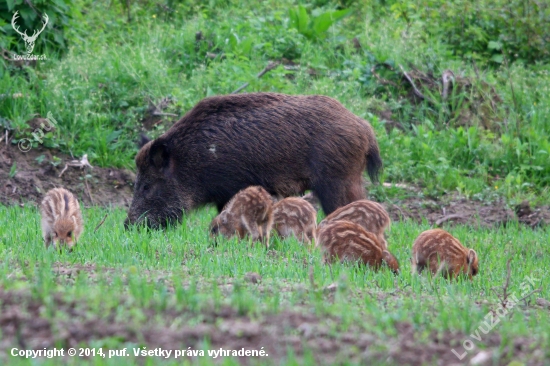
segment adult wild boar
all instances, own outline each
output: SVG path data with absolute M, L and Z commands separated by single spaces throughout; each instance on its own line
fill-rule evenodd
M 169 221 L 181 219 L 182 211 L 187 211 L 208 203 L 215 203 L 219 212 L 238 190 L 260 184 L 272 195 L 285 197 L 302 193 L 309 189 L 315 193 L 327 215 L 342 206 L 365 197 L 361 173 L 366 169 L 372 181 L 376 182 L 382 165 L 377 140 L 370 124 L 349 111 L 337 101 L 329 97 L 316 95 L 295 96 L 271 93 L 251 93 L 210 97 L 200 102 L 161 136 L 151 141 L 146 140 L 136 156 L 137 174 L 133 200 L 125 223 L 136 223 L 146 217 L 149 227 L 165 226 Z

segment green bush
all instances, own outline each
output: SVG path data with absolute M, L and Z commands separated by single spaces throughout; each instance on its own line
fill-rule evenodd
M 14 29 L 11 23 L 15 12 L 18 12 L 16 22 L 20 32 L 25 32 L 29 36 L 43 27 L 44 21 L 43 15 L 47 15 L 48 19 L 46 27 L 43 31 L 37 38 L 32 53 L 36 55 L 43 54 L 49 52 L 64 53 L 67 46 L 66 32 L 69 26 L 70 17 L 70 13 L 74 8 L 68 0 L 35 0 L 31 2 L 23 0 L 9 0 L 0 4 L 0 51 L 5 50 L 22 55 L 26 53 L 25 43 L 21 37 Z
M 428 35 L 437 37 L 449 45 L 453 52 L 458 56 L 484 62 L 503 63 L 507 57 L 510 61 L 519 60 L 531 64 L 538 62 L 546 62 L 550 60 L 550 4 L 546 1 L 522 0 L 457 0 L 453 1 L 441 0 L 410 0 L 408 1 L 395 1 L 389 8 L 396 18 L 403 18 L 408 24 L 419 23 Z

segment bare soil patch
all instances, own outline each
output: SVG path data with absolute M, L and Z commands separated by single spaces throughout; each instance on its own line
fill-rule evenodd
M 146 320 L 121 320 L 116 309 L 105 309 L 99 312 L 91 310 L 85 302 L 68 300 L 59 294 L 51 294 L 51 302 L 46 304 L 26 291 L 7 291 L 0 288 L 0 328 L 2 332 L 0 347 L 4 356 L 11 347 L 26 349 L 38 349 L 58 347 L 78 347 L 96 340 L 116 338 L 121 344 L 119 348 L 125 347 L 125 343 L 145 345 L 149 350 L 158 347 L 167 350 L 201 349 L 202 342 L 208 338 L 212 349 L 240 350 L 241 349 L 259 350 L 263 347 L 268 356 L 260 359 L 264 362 L 278 364 L 286 358 L 289 348 L 300 359 L 307 353 L 320 364 L 333 364 L 345 360 L 368 364 L 378 363 L 406 365 L 445 365 L 462 364 L 476 355 L 480 351 L 476 348 L 461 361 L 452 353 L 453 348 L 462 354 L 461 343 L 467 336 L 460 333 L 442 332 L 432 333 L 427 337 L 407 322 L 396 322 L 394 336 L 382 337 L 369 332 L 367 324 L 342 327 L 338 317 L 321 317 L 303 312 L 297 309 L 251 317 L 240 313 L 232 307 L 202 308 L 197 312 L 169 307 L 161 311 L 153 308 L 142 308 Z M 544 365 L 544 352 L 536 351 L 536 343 L 533 339 L 517 338 L 500 353 L 499 349 L 501 340 L 496 330 L 481 341 L 486 351 L 496 355 L 497 365 L 506 365 L 513 360 L 521 360 L 530 365 Z M 254 363 L 260 360 L 244 357 L 239 360 L 244 364 Z M 119 306 L 130 307 L 136 305 L 126 304 L 122 298 Z M 199 322 L 180 321 L 183 319 L 200 319 Z M 176 320 L 181 325 L 177 327 L 172 326 Z
M 550 207 L 546 206 L 531 208 L 527 201 L 522 204 L 529 209 L 517 210 L 511 210 L 503 200 L 489 202 L 470 200 L 454 195 L 448 195 L 437 198 L 431 198 L 409 197 L 392 203 L 382 202 L 393 221 L 399 221 L 407 219 L 420 223 L 425 219 L 431 226 L 450 226 L 460 224 L 465 225 L 486 227 L 505 226 L 511 222 L 519 222 L 533 228 L 550 224 Z
M 69 167 L 61 175 L 66 163 L 74 159 L 57 151 L 39 147 L 23 153 L 14 145 L 5 146 L 3 142 L 0 146 L 0 204 L 10 205 L 19 204 L 38 204 L 47 190 L 56 187 L 64 187 L 76 194 L 84 206 L 98 205 L 128 208 L 132 199 L 135 174 L 127 169 L 105 168 L 98 167 L 88 168 Z M 531 207 L 528 202 L 524 202 L 513 209 L 509 208 L 503 200 L 490 202 L 471 200 L 452 194 L 436 198 L 423 197 L 417 187 L 409 187 L 413 190 L 407 197 L 393 202 L 382 202 L 394 222 L 409 219 L 420 223 L 424 218 L 433 226 L 463 224 L 490 227 L 504 225 L 512 221 L 518 221 L 532 228 L 550 224 L 550 206 Z M 312 202 L 316 208 L 320 209 L 318 201 L 309 193 L 305 198 Z M 52 164 L 55 156 L 62 160 L 56 165 Z M 10 172 L 15 163 L 15 173 L 12 177 Z
M 60 177 L 66 163 L 74 159 L 57 151 L 39 147 L 23 153 L 14 144 L 6 146 L 3 141 L 0 146 L 0 204 L 8 205 L 39 204 L 45 193 L 52 188 L 63 187 L 72 191 L 84 206 L 96 205 L 129 207 L 132 198 L 135 175 L 127 169 L 105 168 L 98 167 L 86 168 L 68 167 Z M 62 160 L 55 165 L 54 156 Z

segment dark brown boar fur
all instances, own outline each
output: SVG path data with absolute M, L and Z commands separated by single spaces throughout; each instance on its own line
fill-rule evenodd
M 248 234 L 253 241 L 261 241 L 269 247 L 269 240 L 270 234 L 273 224 L 273 202 L 272 198 L 262 187 L 254 186 L 240 191 L 232 198 L 217 217 L 212 222 L 210 226 L 210 233 L 214 236 L 219 234 L 229 238 L 235 235 L 242 239 Z
M 309 244 L 315 235 L 316 227 L 316 222 L 317 212 L 311 204 L 302 198 L 294 197 L 289 197 L 279 201 L 273 205 L 273 214 L 274 222 L 273 226 L 279 236 L 285 238 L 294 235 L 298 240 L 303 241 Z
M 374 234 L 378 237 L 379 242 L 387 249 L 387 243 L 384 232 L 391 224 L 391 220 L 388 214 L 381 204 L 368 200 L 358 200 L 338 209 L 326 217 L 319 225 L 319 229 L 330 222 L 343 220 L 353 222 L 363 227 L 365 230 Z
M 354 262 L 358 261 L 363 264 L 368 265 L 375 269 L 379 269 L 384 263 L 395 273 L 399 273 L 399 264 L 396 258 L 387 250 L 382 245 L 375 234 L 368 232 L 360 225 L 347 221 L 332 221 L 317 230 L 316 245 L 322 249 L 325 264 L 336 260 Z
M 362 173 L 366 168 L 372 180 L 376 181 L 382 165 L 378 145 L 372 128 L 368 122 L 356 116 L 331 97 L 314 95 L 294 96 L 271 93 L 249 93 L 205 98 L 160 137 L 145 144 L 136 155 L 137 174 L 134 195 L 126 223 L 135 223 L 145 218 L 150 226 L 164 226 L 167 222 L 181 219 L 182 211 L 187 211 L 208 203 L 214 203 L 220 212 L 233 195 L 243 188 L 258 185 L 263 187 L 273 196 L 286 197 L 303 193 L 310 188 L 318 198 L 326 214 L 353 201 L 365 198 Z
M 431 229 L 423 232 L 418 236 L 413 245 L 411 262 L 412 272 L 414 274 L 422 272 L 426 268 L 435 276 L 440 274 L 447 278 L 455 278 L 460 275 L 467 275 L 470 279 L 478 273 L 479 266 L 477 253 L 472 249 L 468 249 L 463 246 L 460 241 L 444 230 L 440 229 Z

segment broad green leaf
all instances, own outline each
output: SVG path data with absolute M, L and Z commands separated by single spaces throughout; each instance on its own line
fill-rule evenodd
M 497 41 L 489 41 L 488 44 L 488 49 L 497 50 L 501 50 L 502 48 L 502 43 Z
M 248 55 L 250 52 L 252 48 L 253 41 L 252 38 L 248 38 L 244 40 L 239 44 L 239 51 L 244 55 Z
M 109 134 L 106 139 L 106 141 L 108 144 L 112 142 L 121 135 L 123 131 L 121 130 L 117 131 L 114 131 Z
M 229 39 L 229 44 L 231 48 L 231 50 L 235 50 L 237 45 L 238 45 L 238 42 L 237 38 L 234 34 L 230 34 Z
M 314 32 L 318 35 L 327 31 L 330 27 L 332 25 L 350 13 L 352 9 L 346 9 L 338 11 L 332 11 L 326 12 L 322 14 L 315 19 L 313 23 L 313 28 Z
M 316 18 L 313 22 L 313 29 L 314 33 L 318 36 L 322 34 L 327 31 L 334 22 L 332 15 L 332 12 L 327 12 L 323 14 L 322 14 Z
M 300 5 L 299 7 L 298 20 L 298 28 L 297 28 L 300 33 L 306 33 L 308 28 L 309 22 L 309 17 L 306 10 L 304 6 Z
M 501 55 L 494 55 L 491 57 L 491 61 L 498 63 L 502 63 L 503 61 L 503 56 Z
M 296 29 L 298 29 L 299 25 L 298 16 L 297 10 L 292 8 L 288 10 L 290 11 L 289 12 L 290 26 Z

